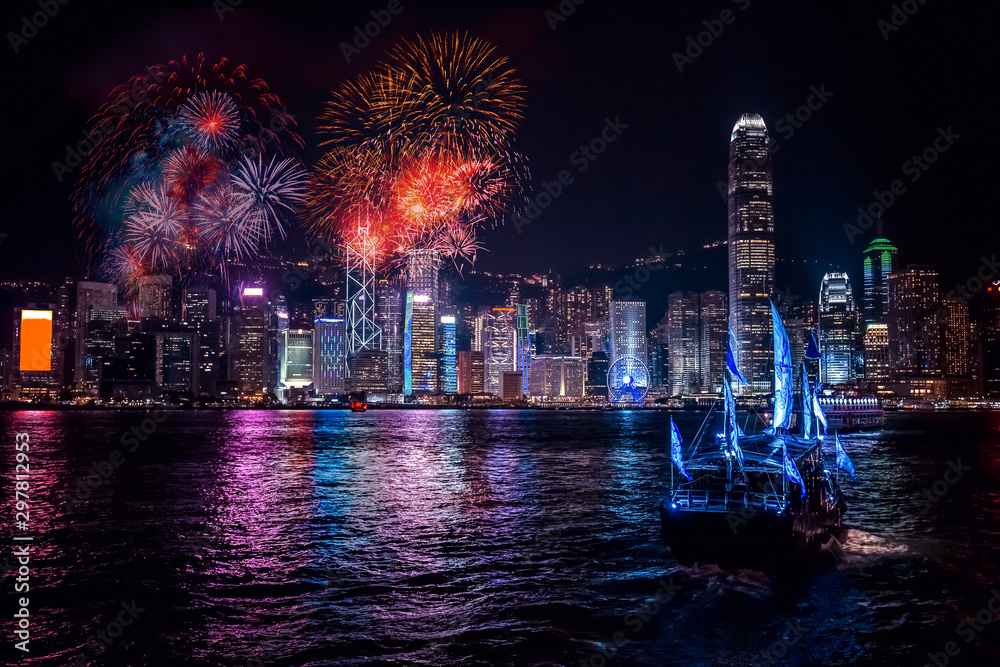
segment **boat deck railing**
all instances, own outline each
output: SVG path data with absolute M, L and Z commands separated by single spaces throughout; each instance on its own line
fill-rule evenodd
M 729 491 L 721 490 L 676 489 L 672 495 L 671 502 L 676 507 L 694 511 L 727 512 L 733 511 L 738 512 L 747 510 L 757 512 L 782 512 L 787 505 L 783 495 L 770 493 L 751 493 L 745 494 L 738 490 Z

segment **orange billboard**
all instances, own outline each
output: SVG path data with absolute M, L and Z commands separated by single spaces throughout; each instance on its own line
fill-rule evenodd
M 22 310 L 21 315 L 20 342 L 20 354 L 19 371 L 51 371 L 51 353 L 53 325 L 52 320 L 52 311 L 44 310 Z

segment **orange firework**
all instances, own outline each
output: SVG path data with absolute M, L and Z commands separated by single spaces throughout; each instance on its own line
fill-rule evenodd
M 435 248 L 454 258 L 475 259 L 475 225 L 484 220 L 498 221 L 521 196 L 528 174 L 523 158 L 512 149 L 513 133 L 523 115 L 525 90 L 504 58 L 493 55 L 493 46 L 467 35 L 434 35 L 402 43 L 373 71 L 335 91 L 320 118 L 319 131 L 327 137 L 320 145 L 329 147 L 311 176 L 309 203 L 312 235 L 319 238 L 350 243 L 363 238 L 367 248 L 377 247 L 376 263 L 386 262 L 417 248 Z M 444 237 L 458 242 L 443 242 Z

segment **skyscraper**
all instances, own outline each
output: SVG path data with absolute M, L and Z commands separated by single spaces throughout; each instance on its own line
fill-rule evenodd
M 259 400 L 263 398 L 265 387 L 265 367 L 268 354 L 268 304 L 261 287 L 246 287 L 243 291 L 243 297 L 238 312 L 234 315 L 237 344 L 235 355 L 236 376 L 240 398 L 247 400 Z
M 737 361 L 753 392 L 768 392 L 772 390 L 772 378 L 768 370 L 771 359 L 771 320 L 769 299 L 773 296 L 775 260 L 772 197 L 772 179 L 768 131 L 761 117 L 756 114 L 744 114 L 735 125 L 731 134 L 728 176 L 728 226 L 730 326 L 738 342 Z
M 172 318 L 172 277 L 168 275 L 152 275 L 140 278 L 137 288 L 137 303 L 139 310 L 139 316 L 167 320 Z
M 721 291 L 714 290 L 701 293 L 674 292 L 668 298 L 667 324 L 668 374 L 668 390 L 674 395 L 702 392 L 715 393 L 721 391 L 725 365 L 728 338 L 726 296 Z
M 870 390 L 880 393 L 889 393 L 890 366 L 889 359 L 889 344 L 888 325 L 883 323 L 873 323 L 867 325 L 863 340 L 864 354 L 864 367 L 865 381 Z
M 484 388 L 485 392 L 499 394 L 501 388 L 500 383 L 501 373 L 505 371 L 516 371 L 517 361 L 516 309 L 512 307 L 495 307 L 491 311 L 484 337 L 483 346 L 485 367 Z
M 881 226 L 880 222 L 877 236 L 864 251 L 864 319 L 865 325 L 876 323 L 885 323 L 888 313 L 888 275 L 892 273 L 898 251 L 888 240 L 881 235 Z
M 376 322 L 381 330 L 381 337 L 382 349 L 387 352 L 388 368 L 389 393 L 396 394 L 403 393 L 403 349 L 404 327 L 404 302 L 400 288 L 384 279 L 379 281 L 376 314 Z
M 456 340 L 457 326 L 457 313 L 452 309 L 442 309 L 439 318 L 438 345 L 439 345 L 438 358 L 439 367 L 438 371 L 439 391 L 445 394 L 457 394 L 458 377 Z
M 820 371 L 822 384 L 830 385 L 849 383 L 855 381 L 855 363 L 858 320 L 849 278 L 846 273 L 838 272 L 826 273 L 821 283 L 819 295 L 819 341 L 821 357 Z
M 933 392 L 931 379 L 941 377 L 940 350 L 940 328 L 936 322 L 936 314 L 940 306 L 939 274 L 932 266 L 910 265 L 903 269 L 895 271 L 888 276 L 888 293 L 889 299 L 888 326 L 890 365 L 893 377 L 897 382 L 899 394 L 926 395 Z
M 54 314 L 55 304 L 39 304 L 31 303 L 26 309 L 14 308 L 14 325 L 13 376 L 20 398 L 34 398 L 42 396 L 58 394 L 62 381 L 62 370 L 57 363 L 58 349 L 54 344 Z
M 340 395 L 345 393 L 346 363 L 346 324 L 343 318 L 319 318 L 314 321 L 313 366 L 313 376 L 314 390 L 317 396 Z
M 674 292 L 669 295 L 667 315 L 668 323 L 668 388 L 671 395 L 692 393 L 699 382 L 699 344 L 700 340 L 698 316 L 698 293 Z
M 482 351 L 459 351 L 458 356 L 458 376 L 457 380 L 458 394 L 484 394 L 484 357 Z
M 288 400 L 304 395 L 304 391 L 313 381 L 313 364 L 314 352 L 313 331 L 304 329 L 284 329 L 279 339 L 280 377 L 280 382 L 279 386 L 285 394 L 281 398 Z
M 722 389 L 728 342 L 727 299 L 723 291 L 711 290 L 699 294 L 699 383 L 702 392 L 719 393 Z
M 79 281 L 77 285 L 77 296 L 75 316 L 76 341 L 75 360 L 75 380 L 80 388 L 84 387 L 87 366 L 86 359 L 86 352 L 88 340 L 88 324 L 90 320 L 90 314 L 93 309 L 112 308 L 117 307 L 117 286 L 112 284 L 86 281 Z
M 439 255 L 436 251 L 422 250 L 413 252 L 409 258 L 404 319 L 403 354 L 403 392 L 408 395 L 417 391 L 431 393 L 438 391 L 437 334 L 438 330 L 437 313 L 439 289 L 438 280 Z

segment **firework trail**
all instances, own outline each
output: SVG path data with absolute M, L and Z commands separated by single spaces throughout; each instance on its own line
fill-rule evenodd
M 524 158 L 513 149 L 514 132 L 523 116 L 525 89 L 503 57 L 495 56 L 493 46 L 467 35 L 434 35 L 400 43 L 374 71 L 336 89 L 320 117 L 321 146 L 329 147 L 311 174 L 307 206 L 310 214 L 309 231 L 315 238 L 334 239 L 350 244 L 361 240 L 377 249 L 376 263 L 383 265 L 400 260 L 414 250 L 433 249 L 450 258 L 472 262 L 481 248 L 476 239 L 476 227 L 483 222 L 500 220 L 506 212 L 523 204 L 528 174 Z

